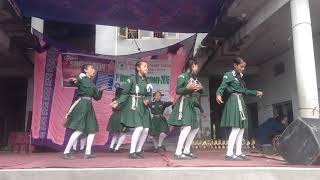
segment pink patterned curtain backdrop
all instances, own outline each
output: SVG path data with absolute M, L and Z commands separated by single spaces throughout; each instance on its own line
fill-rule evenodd
M 56 65 L 54 73 L 48 72 L 48 64 L 49 62 L 48 51 L 41 53 L 35 53 L 35 61 L 34 76 L 35 80 L 34 89 L 33 115 L 32 122 L 32 135 L 33 143 L 41 145 L 47 145 L 57 149 L 61 149 L 66 141 L 68 134 L 64 126 L 65 120 L 65 116 L 72 104 L 75 93 L 75 88 L 66 88 L 62 87 L 62 61 L 60 53 L 56 57 Z M 151 51 L 133 55 L 123 56 L 125 58 L 129 57 L 134 58 L 141 58 L 160 57 L 162 59 L 165 57 L 174 64 L 171 70 L 170 95 L 176 99 L 179 97 L 175 94 L 176 82 L 177 78 L 182 71 L 187 56 L 191 50 L 195 40 L 195 36 L 179 43 L 181 44 L 174 53 L 168 51 L 168 48 Z M 102 100 L 98 101 L 94 101 L 94 107 L 97 117 L 100 131 L 97 134 L 93 145 L 105 145 L 108 140 L 108 133 L 106 130 L 107 123 L 112 112 L 112 110 L 109 104 L 114 96 L 114 92 L 110 91 L 105 91 Z M 48 79 L 52 81 L 52 92 L 48 87 Z M 54 75 L 55 77 L 48 78 L 49 73 Z

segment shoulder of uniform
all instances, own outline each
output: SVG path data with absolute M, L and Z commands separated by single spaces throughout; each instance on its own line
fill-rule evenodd
M 83 79 L 84 78 L 88 76 L 84 73 L 80 73 L 78 77 L 79 79 Z
M 188 73 L 187 72 L 183 72 L 185 73 L 180 74 L 178 78 L 184 78 L 188 77 Z
M 225 79 L 231 78 L 233 76 L 232 71 L 228 71 L 230 72 L 226 72 L 223 77 Z
M 128 77 L 126 81 L 129 83 L 131 83 L 135 81 L 135 76 L 131 76 L 129 77 Z

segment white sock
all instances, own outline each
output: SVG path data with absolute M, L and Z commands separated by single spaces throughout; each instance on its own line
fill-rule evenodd
M 147 138 L 148 134 L 149 128 L 144 128 L 140 136 L 137 147 L 136 152 L 141 152 L 142 150 L 142 148 Z
M 244 129 L 240 129 L 240 130 L 237 137 L 236 142 L 236 154 L 237 156 L 242 155 L 242 143 L 244 131 Z
M 181 155 L 182 153 L 182 149 L 186 139 L 191 129 L 191 126 L 182 126 L 180 132 L 179 139 L 177 145 L 176 151 L 175 154 L 177 155 Z
M 110 145 L 110 149 L 113 149 L 116 142 L 119 136 L 119 134 L 118 133 L 114 133 L 112 137 L 112 139 Z
M 126 137 L 126 134 L 124 133 L 120 133 L 120 136 L 118 140 L 117 144 L 115 148 L 115 150 L 119 150 L 120 147 L 123 143 Z
M 75 152 L 77 149 L 78 141 L 77 139 L 76 141 L 74 141 L 72 148 Z
M 144 127 L 136 127 L 132 135 L 131 143 L 130 152 L 131 153 L 137 152 L 136 151 L 136 147 L 139 140 L 139 138 L 142 132 L 143 128 Z
M 65 154 L 71 153 L 70 152 L 70 151 L 72 147 L 73 146 L 75 141 L 77 141 L 78 137 L 83 133 L 79 131 L 75 131 L 75 133 L 74 131 L 72 135 L 71 135 L 65 150 L 64 153 Z
M 189 133 L 186 140 L 185 147 L 183 153 L 185 154 L 189 154 L 190 152 L 191 146 L 193 141 L 195 137 L 198 132 L 199 128 L 195 128 L 197 129 L 192 129 Z
M 158 145 L 157 138 L 155 136 L 152 136 L 152 140 L 154 144 L 155 149 L 159 148 L 158 147 Z
M 85 146 L 86 142 L 86 138 L 82 138 L 80 141 L 80 150 L 83 150 Z
M 240 130 L 240 128 L 232 128 L 231 132 L 229 136 L 228 143 L 227 152 L 227 156 L 233 156 L 233 150 L 236 139 L 238 134 Z
M 159 137 L 159 141 L 158 145 L 159 147 L 163 145 L 162 144 L 164 140 L 167 136 L 168 135 L 164 133 L 160 133 Z
M 91 153 L 91 149 L 95 135 L 96 134 L 88 134 L 87 140 L 87 144 L 85 152 L 86 155 L 90 155 Z

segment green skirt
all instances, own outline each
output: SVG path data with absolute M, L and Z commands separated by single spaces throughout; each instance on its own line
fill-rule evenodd
M 180 97 L 177 101 L 170 116 L 167 123 L 173 126 L 191 126 L 192 130 L 193 129 L 199 128 L 199 125 L 196 112 L 194 105 L 194 101 L 192 97 L 185 98 L 183 104 L 182 117 L 183 118 L 179 119 L 179 109 L 181 101 L 182 98 Z
M 236 95 L 231 95 L 227 101 L 225 105 L 222 117 L 220 126 L 223 127 L 230 127 L 243 128 L 247 128 L 248 124 L 247 108 L 242 95 L 239 96 L 239 97 L 242 107 L 244 114 L 245 119 L 243 119 L 242 120 L 241 115 L 239 110 L 238 99 Z
M 168 134 L 169 130 L 168 124 L 165 118 L 166 117 L 160 116 L 161 117 L 156 117 L 154 116 L 151 121 L 151 125 L 150 132 L 151 135 L 159 135 L 160 133 L 164 133 Z
M 119 111 L 113 111 L 112 115 L 111 115 L 108 123 L 107 130 L 108 131 L 111 133 L 115 133 L 126 132 L 126 128 L 121 124 L 121 112 Z
M 99 131 L 99 129 L 96 117 L 92 103 L 92 100 L 85 99 L 81 99 L 81 100 L 77 102 L 78 101 L 74 102 L 77 103 L 67 118 L 67 122 L 65 123 L 65 127 L 74 130 L 80 131 L 86 134 L 95 133 Z
M 138 127 L 149 128 L 151 127 L 151 119 L 149 109 L 148 107 L 144 105 L 143 100 L 140 98 L 138 98 L 137 106 L 136 107 L 134 111 L 131 107 L 132 105 L 132 99 L 130 96 L 127 101 L 123 103 L 121 110 L 121 122 L 125 127 L 134 128 Z

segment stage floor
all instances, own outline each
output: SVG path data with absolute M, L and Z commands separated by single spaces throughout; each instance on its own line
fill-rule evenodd
M 224 159 L 225 151 L 219 151 L 211 152 L 205 151 L 200 151 L 196 152 L 198 158 L 191 160 L 175 160 L 172 152 L 160 152 L 162 153 L 145 152 L 145 159 L 128 159 L 128 153 L 126 151 L 122 153 L 116 153 L 100 152 L 96 153 L 97 157 L 93 159 L 83 159 L 83 154 L 81 153 L 76 154 L 76 159 L 72 160 L 66 160 L 62 159 L 62 153 L 33 153 L 29 154 L 9 153 L 0 153 L 0 169 L 23 169 L 46 168 L 140 168 L 185 167 L 290 167 L 305 168 L 303 167 L 319 168 L 320 166 L 304 166 L 290 165 L 280 157 L 272 156 L 266 156 L 255 153 L 248 153 L 251 160 L 249 161 L 225 161 Z

